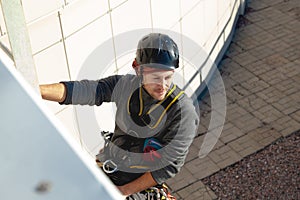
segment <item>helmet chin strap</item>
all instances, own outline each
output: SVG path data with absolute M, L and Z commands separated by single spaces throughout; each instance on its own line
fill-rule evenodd
M 143 84 L 143 66 L 140 66 L 140 72 L 139 76 L 141 84 L 142 86 Z

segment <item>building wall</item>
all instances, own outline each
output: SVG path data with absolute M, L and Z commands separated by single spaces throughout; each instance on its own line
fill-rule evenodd
M 170 34 L 178 45 L 181 53 L 180 68 L 177 81 L 181 87 L 187 87 L 187 93 L 192 94 L 205 79 L 231 32 L 236 18 L 240 11 L 240 6 L 244 4 L 244 0 L 191 0 L 187 1 L 179 0 L 81 0 L 58 0 L 44 1 L 22 0 L 23 7 L 31 44 L 32 51 L 38 78 L 40 84 L 50 83 L 65 80 L 75 80 L 85 78 L 100 78 L 107 75 L 128 73 L 131 68 L 131 63 L 135 56 L 134 49 L 143 32 L 159 31 Z M 80 115 L 84 112 L 81 108 L 70 106 L 62 106 L 55 103 L 45 101 L 50 110 L 62 121 L 76 140 L 80 142 L 87 151 L 93 156 L 103 144 L 99 134 L 101 130 L 113 130 L 114 122 L 114 108 L 112 104 L 106 104 L 100 107 L 86 109 L 95 114 L 98 126 L 88 127 Z M 98 67 L 102 69 L 101 73 L 95 73 L 83 71 L 92 55 L 96 56 L 95 51 L 102 52 L 98 49 L 105 47 L 105 55 L 99 57 L 99 64 L 108 62 L 107 66 L 98 66 L 97 61 L 88 67 L 93 69 Z M 3 17 L 0 14 L 0 42 L 10 50 L 10 46 Z M 124 50 L 124 42 L 122 36 L 137 30 L 137 37 L 128 37 L 133 45 Z M 201 65 L 209 55 L 210 64 Z M 187 41 L 197 45 L 193 48 Z M 195 78 L 191 79 L 195 73 Z

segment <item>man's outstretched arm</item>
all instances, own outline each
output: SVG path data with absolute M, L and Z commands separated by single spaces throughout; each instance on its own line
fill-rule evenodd
M 41 85 L 39 86 L 41 95 L 43 99 L 58 102 L 63 102 L 65 100 L 66 96 L 66 89 L 64 84 L 60 83 L 55 83 L 53 84 L 49 84 Z

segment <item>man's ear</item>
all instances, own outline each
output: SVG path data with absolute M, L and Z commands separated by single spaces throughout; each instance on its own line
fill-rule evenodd
M 135 71 L 137 75 L 140 75 L 140 67 L 137 63 L 135 59 L 132 64 L 132 66 Z

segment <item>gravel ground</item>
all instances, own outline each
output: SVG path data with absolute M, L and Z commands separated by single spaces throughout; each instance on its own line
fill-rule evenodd
M 268 199 L 299 200 L 300 198 L 300 130 L 284 138 L 281 138 L 276 141 L 262 150 L 245 158 L 239 162 L 220 171 L 202 180 L 204 184 L 211 188 L 219 198 L 217 199 L 232 199 L 236 200 L 243 199 Z

